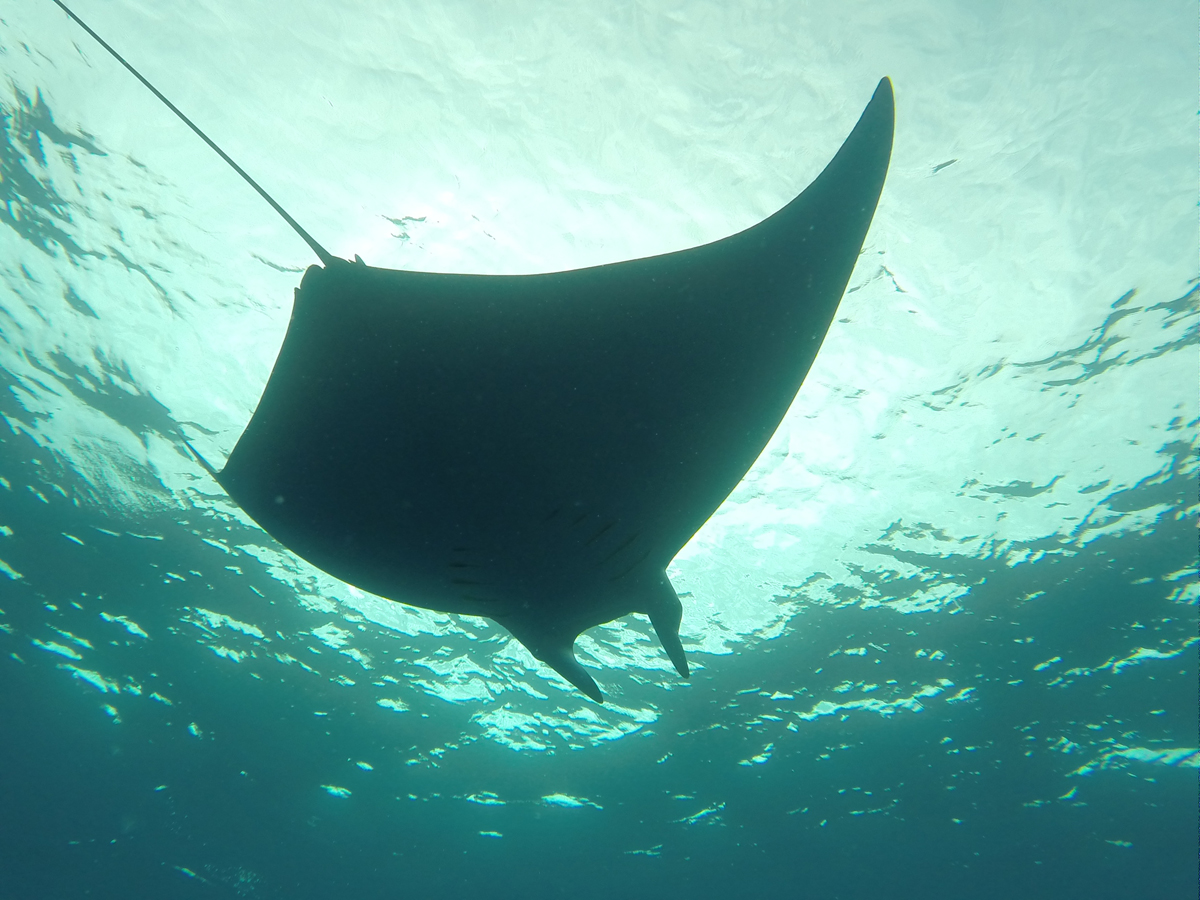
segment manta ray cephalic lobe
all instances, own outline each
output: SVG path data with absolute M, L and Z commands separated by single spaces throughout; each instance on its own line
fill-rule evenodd
M 777 429 L 816 355 L 844 292 L 876 207 L 890 158 L 894 107 L 890 81 L 884 78 L 838 153 L 806 190 L 776 213 L 746 231 L 692 249 L 584 269 L 524 276 L 447 275 L 377 268 L 333 257 L 91 29 L 87 31 L 229 162 L 293 227 L 322 260 L 303 275 L 284 342 L 254 415 L 219 473 L 197 456 L 234 501 L 279 542 L 324 571 L 380 596 L 433 610 L 487 617 L 504 626 L 537 657 L 598 703 L 602 693 L 572 650 L 581 631 L 633 612 L 646 613 L 680 675 L 689 674 L 678 632 L 682 606 L 664 571 L 671 560 L 737 485 Z

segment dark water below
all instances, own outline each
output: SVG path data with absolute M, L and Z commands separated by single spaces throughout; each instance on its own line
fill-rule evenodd
M 1175 464 L 1125 494 L 1130 509 L 1165 503 L 1156 525 L 1013 568 L 985 560 L 951 561 L 975 587 L 956 615 L 898 615 L 886 609 L 808 607 L 785 636 L 705 661 L 689 687 L 671 693 L 658 721 L 636 734 L 589 749 L 518 753 L 486 739 L 457 705 L 438 700 L 401 716 L 378 708 L 370 692 L 290 667 L 232 663 L 215 655 L 184 620 L 187 607 L 215 606 L 283 636 L 305 632 L 329 618 L 303 609 L 261 569 L 239 576 L 222 568 L 176 511 L 128 522 L 69 500 L 78 487 L 23 435 L 0 442 L 3 518 L 21 526 L 4 541 L 4 560 L 25 578 L 0 582 L 0 868 L 0 898 L 90 897 L 724 897 L 1195 897 L 1197 782 L 1194 756 L 1172 765 L 1105 755 L 1122 746 L 1159 751 L 1196 746 L 1196 644 L 1175 655 L 1112 665 L 1136 648 L 1180 648 L 1196 631 L 1194 607 L 1172 600 L 1164 577 L 1196 563 L 1194 524 L 1178 514 L 1196 495 L 1195 477 L 1179 470 L 1191 449 L 1179 444 Z M 904 687 L 944 676 L 962 698 L 883 716 L 862 708 L 802 721 L 779 710 L 806 711 L 835 684 L 863 680 L 864 666 Z M 55 635 L 94 635 L 84 665 L 140 683 L 143 696 L 102 692 L 60 667 L 71 661 L 30 644 Z M 118 607 L 152 636 L 146 641 L 96 617 L 106 607 Z M 415 652 L 381 630 L 371 636 L 374 657 Z M 829 654 L 848 642 L 887 649 L 864 657 Z M 95 529 L 161 535 L 163 540 L 115 539 Z M 209 572 L 204 581 L 161 577 L 189 570 Z M 564 808 L 542 799 L 557 793 L 584 805 Z M 934 663 L 916 651 L 937 647 L 944 655 Z M 146 699 L 152 690 L 171 699 L 171 706 Z

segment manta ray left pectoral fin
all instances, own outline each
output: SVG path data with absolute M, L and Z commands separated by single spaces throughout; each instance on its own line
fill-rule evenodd
M 664 649 L 680 676 L 688 679 L 690 672 L 685 652 L 679 637 L 679 627 L 682 617 L 682 605 L 666 574 L 662 573 L 646 599 L 646 611 Z

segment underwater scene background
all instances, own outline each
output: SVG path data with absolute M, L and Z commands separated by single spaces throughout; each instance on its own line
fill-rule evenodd
M 593 705 L 489 621 L 403 607 L 334 581 L 283 550 L 245 517 L 186 453 L 181 434 L 222 462 L 251 416 L 278 350 L 309 250 L 248 187 L 50 1 L 0 4 L 0 381 L 0 897 L 707 897 L 774 894 L 799 897 L 1194 897 L 1197 808 L 1197 427 L 1196 12 L 1194 4 L 638 2 L 187 3 L 81 0 L 73 7 L 336 254 L 394 268 L 487 274 L 562 270 L 682 249 L 746 228 L 792 199 L 826 164 L 883 74 L 897 85 L 897 140 L 880 207 L 836 321 L 790 413 L 748 477 L 671 565 L 693 677 L 682 683 L 639 615 L 590 630 L 577 647 L 609 701 Z

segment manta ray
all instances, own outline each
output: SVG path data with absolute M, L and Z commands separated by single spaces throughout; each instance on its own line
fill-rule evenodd
M 856 125 L 822 173 L 794 200 L 752 228 L 695 248 L 582 269 L 518 276 L 442 274 L 385 269 L 331 255 L 208 137 L 60 0 L 53 0 L 262 195 L 319 257 L 297 287 L 289 327 L 258 407 L 220 470 L 187 446 L 233 501 L 282 545 L 329 574 L 380 596 L 430 610 L 491 618 L 586 696 L 602 703 L 601 689 L 574 655 L 574 641 L 584 630 L 635 612 L 647 614 L 669 659 L 685 679 L 690 669 L 678 633 L 683 609 L 665 568 L 743 478 L 784 418 L 820 348 L 848 283 L 882 190 L 891 152 L 894 110 L 891 81 L 882 78 Z

